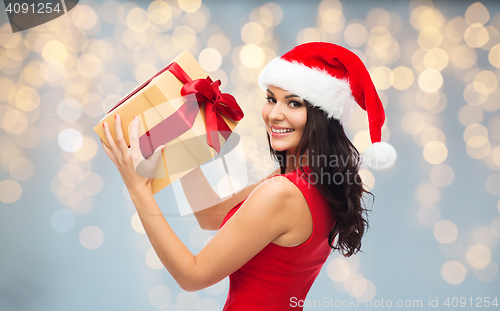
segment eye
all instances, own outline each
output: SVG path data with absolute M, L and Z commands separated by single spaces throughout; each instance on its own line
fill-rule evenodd
M 276 103 L 276 99 L 272 97 L 268 96 L 267 95 L 266 100 L 270 103 Z
M 297 108 L 302 106 L 303 105 L 299 102 L 295 101 L 291 101 L 289 104 L 293 106 L 291 107 Z

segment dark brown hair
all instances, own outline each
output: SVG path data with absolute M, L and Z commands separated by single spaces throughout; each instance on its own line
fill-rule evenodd
M 358 173 L 360 164 L 360 154 L 345 134 L 343 127 L 337 119 L 327 117 L 323 110 L 313 106 L 308 102 L 304 100 L 307 111 L 307 119 L 304 131 L 296 149 L 295 159 L 301 155 L 307 154 L 307 160 L 310 170 L 308 181 L 319 189 L 321 193 L 328 201 L 337 219 L 336 223 L 329 236 L 329 244 L 333 250 L 337 250 L 346 258 L 360 251 L 362 238 L 368 226 L 367 215 L 368 210 L 364 206 L 364 194 L 369 194 L 373 199 L 373 194 L 365 189 Z M 271 147 L 269 133 L 268 135 L 271 157 L 280 164 L 282 175 L 286 168 L 286 151 L 276 151 Z M 297 161 L 301 171 L 305 174 L 301 161 Z

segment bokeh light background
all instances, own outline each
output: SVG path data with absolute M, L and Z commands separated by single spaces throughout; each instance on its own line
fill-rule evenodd
M 310 41 L 330 41 L 351 48 L 366 63 L 388 113 L 383 131 L 383 140 L 390 140 L 400 155 L 394 168 L 380 172 L 362 168 L 363 179 L 376 196 L 370 218 L 370 229 L 363 243 L 364 252 L 345 260 L 336 253 L 330 257 L 308 295 L 308 299 L 361 300 L 421 300 L 427 310 L 429 297 L 442 305 L 447 297 L 464 297 L 476 304 L 478 297 L 499 297 L 500 173 L 500 3 L 495 1 L 312 1 L 244 1 L 184 0 L 123 2 L 82 0 L 74 9 L 58 19 L 13 35 L 4 10 L 0 18 L 0 310 L 221 310 L 228 290 L 228 279 L 199 292 L 185 293 L 162 266 L 147 238 L 119 174 L 101 148 L 93 127 L 117 101 L 187 48 L 214 79 L 222 79 L 222 91 L 234 94 L 246 115 L 235 131 L 241 136 L 249 169 L 263 177 L 272 169 L 263 122 L 260 116 L 264 95 L 257 85 L 258 74 L 265 64 L 297 44 Z M 171 187 L 159 192 L 155 197 L 171 226 L 194 254 L 216 233 L 200 230 L 193 215 L 180 217 Z M 346 128 L 351 139 L 362 152 L 369 144 L 366 114 L 358 108 Z

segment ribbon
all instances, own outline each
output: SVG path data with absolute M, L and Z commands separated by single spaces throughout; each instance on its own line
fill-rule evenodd
M 232 95 L 220 92 L 219 88 L 221 83 L 220 80 L 213 82 L 210 77 L 203 79 L 192 80 L 182 68 L 177 63 L 173 62 L 142 85 L 129 96 L 129 97 L 144 87 L 155 77 L 167 70 L 169 71 L 184 84 L 180 93 L 187 101 L 174 113 L 156 125 L 139 138 L 139 144 L 144 158 L 149 157 L 154 151 L 158 147 L 165 144 L 184 133 L 192 127 L 196 118 L 200 105 L 205 104 L 205 115 L 207 138 L 207 144 L 219 153 L 221 147 L 218 135 L 219 131 L 226 141 L 232 133 L 230 128 L 222 117 L 223 114 L 236 121 L 241 120 L 244 116 L 243 112 Z M 114 109 L 126 99 L 124 99 L 116 106 L 112 110 Z
M 241 120 L 244 116 L 243 112 L 232 95 L 220 92 L 219 88 L 221 84 L 220 80 L 213 82 L 210 77 L 203 79 L 192 80 L 178 64 L 173 62 L 168 70 L 181 81 L 184 85 L 181 90 L 181 96 L 185 97 L 191 94 L 195 94 L 198 104 L 205 104 L 205 115 L 207 138 L 207 144 L 219 153 L 221 148 L 218 133 L 220 132 L 226 141 L 232 132 L 230 128 L 224 120 L 222 114 L 236 121 Z

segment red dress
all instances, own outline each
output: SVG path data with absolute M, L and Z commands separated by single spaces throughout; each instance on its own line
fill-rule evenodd
M 299 300 L 303 301 L 331 251 L 328 241 L 328 237 L 336 222 L 336 218 L 327 201 L 316 187 L 307 182 L 299 168 L 294 171 L 283 175 L 295 184 L 301 191 L 307 202 L 311 212 L 313 223 L 313 232 L 309 239 L 301 245 L 293 247 L 285 247 L 270 243 L 243 266 L 229 276 L 230 282 L 228 295 L 223 311 L 268 310 L 278 311 L 283 310 L 303 310 L 299 305 Z M 243 203 L 246 199 L 229 211 L 223 221 L 221 227 L 227 222 Z M 305 165 L 304 170 L 308 175 L 310 169 Z

